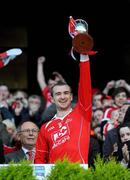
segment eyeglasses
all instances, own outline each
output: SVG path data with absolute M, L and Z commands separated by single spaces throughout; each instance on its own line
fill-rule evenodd
M 21 101 L 25 98 L 22 97 L 18 97 L 14 99 L 17 101 Z
M 27 101 L 30 103 L 28 104 L 36 104 L 37 105 L 38 104 L 39 106 L 40 102 L 39 101 L 31 100 Z
M 20 131 L 20 133 L 28 134 L 32 133 L 35 134 L 39 132 L 39 130 L 34 128 L 32 129 L 25 129 Z

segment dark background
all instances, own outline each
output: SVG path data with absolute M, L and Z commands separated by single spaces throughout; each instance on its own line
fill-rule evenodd
M 17 8 L 15 7 L 6 9 L 7 17 L 4 17 L 3 11 L 1 12 L 2 14 L 1 26 L 7 25 L 10 26 L 22 26 L 26 27 L 28 36 L 28 45 L 26 49 L 28 53 L 27 67 L 28 89 L 28 93 L 39 93 L 40 91 L 39 87 L 36 80 L 36 73 L 37 57 L 42 55 L 46 56 L 45 71 L 46 79 L 48 79 L 52 71 L 56 70 L 60 72 L 72 87 L 75 94 L 77 90 L 78 76 L 78 63 L 73 60 L 69 54 L 71 48 L 71 44 L 72 40 L 68 33 L 68 28 L 69 16 L 72 15 L 74 19 L 80 18 L 86 20 L 89 26 L 89 33 L 94 39 L 94 47 L 93 49 L 98 51 L 98 55 L 91 57 L 91 69 L 92 83 L 93 87 L 98 87 L 101 89 L 103 89 L 108 81 L 111 80 L 125 79 L 130 84 L 130 77 L 129 73 L 130 65 L 130 30 L 129 26 L 130 20 L 130 0 L 125 0 L 121 2 L 115 1 L 114 0 L 97 2 L 97 1 L 92 0 L 90 1 L 83 1 L 75 2 L 77 1 L 63 2 L 34 2 L 36 3 L 31 2 L 28 4 L 22 4 L 17 2 Z

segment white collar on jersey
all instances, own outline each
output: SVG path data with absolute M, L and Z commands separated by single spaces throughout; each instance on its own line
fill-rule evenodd
M 63 120 L 71 111 L 72 113 L 72 108 L 71 108 L 68 113 L 64 116 L 62 117 L 58 117 L 56 113 L 55 116 L 51 119 L 59 119 Z

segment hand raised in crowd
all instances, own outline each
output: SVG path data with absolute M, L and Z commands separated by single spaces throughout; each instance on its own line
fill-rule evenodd
M 118 147 L 117 143 L 114 143 L 113 148 L 113 153 L 112 154 L 116 153 L 118 151 Z
M 111 89 L 115 87 L 115 80 L 112 80 L 108 82 L 106 87 L 109 89 Z
M 19 116 L 23 108 L 24 107 L 22 102 L 21 101 L 17 101 L 15 105 L 15 109 L 14 109 L 16 116 Z
M 61 74 L 59 72 L 55 71 L 51 74 L 55 75 L 55 80 L 59 80 L 65 82 L 65 80 Z
M 38 63 L 41 64 L 45 62 L 46 58 L 44 56 L 40 56 L 39 58 L 38 56 Z
M 114 88 L 115 86 L 115 80 L 110 80 L 112 81 L 109 81 L 103 91 L 103 95 L 104 94 L 108 95 L 110 89 Z
M 126 163 L 130 162 L 129 161 L 129 152 L 128 147 L 125 143 L 122 149 L 122 151 L 123 157 Z
M 118 80 L 115 82 L 115 86 L 116 88 L 121 87 L 125 87 L 127 83 L 126 82 L 125 80 L 121 79 L 119 80 Z
M 125 88 L 130 94 L 130 84 L 129 84 L 123 79 L 118 80 L 116 81 L 115 86 L 116 88 L 121 87 Z

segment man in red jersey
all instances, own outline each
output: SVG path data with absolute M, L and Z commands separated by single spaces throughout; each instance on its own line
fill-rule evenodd
M 78 101 L 73 110 L 71 106 L 71 102 L 73 98 L 70 86 L 64 82 L 60 82 L 54 85 L 52 89 L 52 99 L 56 106 L 57 111 L 56 115 L 52 119 L 52 120 L 44 124 L 41 128 L 38 137 L 36 145 L 36 150 L 35 163 L 38 164 L 51 163 L 55 163 L 58 159 L 62 160 L 66 158 L 71 162 L 78 162 L 82 164 L 88 164 L 88 155 L 90 135 L 90 128 L 92 109 L 91 83 L 90 70 L 89 56 L 81 54 L 80 57 L 80 76 L 78 92 Z
M 52 101 L 51 92 L 50 94 L 51 89 L 55 83 L 56 84 L 59 81 L 63 81 L 63 82 L 65 81 L 61 74 L 60 73 L 55 71 L 53 72 L 52 72 L 51 76 L 53 76 L 49 78 L 46 84 L 46 81 L 44 69 L 44 64 L 46 61 L 46 57 L 44 56 L 40 56 L 39 58 L 38 56 L 37 67 L 37 80 L 39 85 L 42 92 L 42 94 L 46 101 L 46 108 L 48 108 L 52 103 L 51 99 Z

